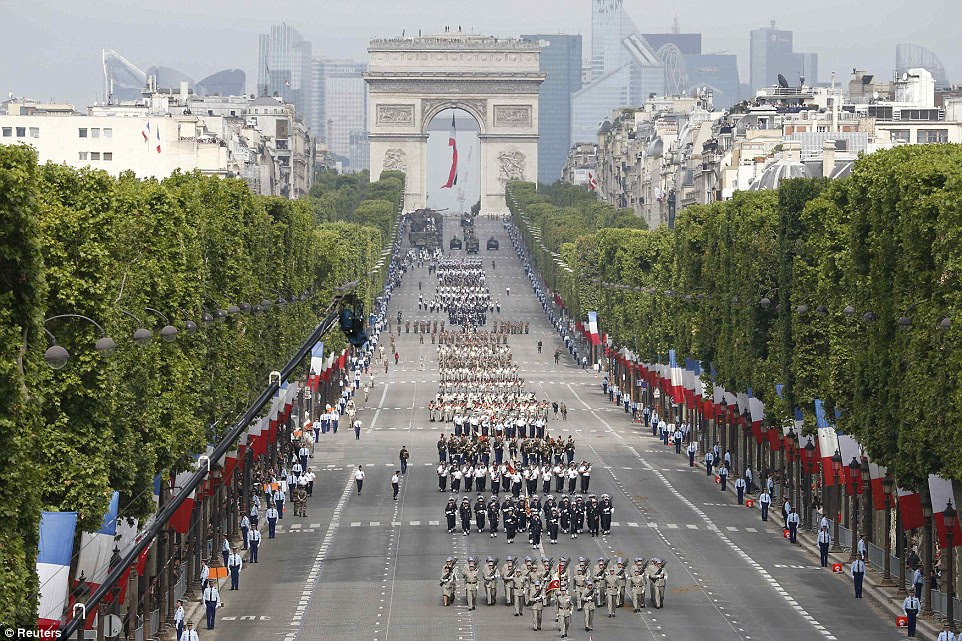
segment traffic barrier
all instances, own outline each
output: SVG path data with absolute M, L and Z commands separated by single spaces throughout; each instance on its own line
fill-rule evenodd
M 755 500 L 750 498 L 745 500 L 745 504 L 747 508 L 753 508 L 755 503 L 754 501 Z
M 896 628 L 906 628 L 908 625 L 908 619 L 905 615 L 900 615 L 896 617 Z
M 790 535 L 790 530 L 788 529 L 783 529 L 783 538 L 787 539 Z
M 832 573 L 842 573 L 843 571 L 843 565 L 840 563 L 833 563 L 831 567 L 832 567 Z

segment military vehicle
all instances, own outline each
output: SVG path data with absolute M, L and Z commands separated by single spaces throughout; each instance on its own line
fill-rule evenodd
M 411 216 L 408 239 L 412 247 L 432 251 L 442 246 L 442 215 L 438 212 L 428 209 L 418 209 Z
M 499 242 L 493 235 L 487 240 L 486 247 L 487 250 L 499 250 Z
M 451 251 L 463 249 L 462 248 L 463 245 L 461 240 L 456 236 L 450 240 L 449 247 Z
M 475 254 L 479 252 L 480 245 L 479 241 L 475 235 L 474 236 L 473 229 L 471 234 L 466 234 L 465 239 L 465 249 L 468 254 Z

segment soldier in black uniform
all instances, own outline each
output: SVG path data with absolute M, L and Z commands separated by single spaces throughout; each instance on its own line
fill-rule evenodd
M 612 512 L 613 514 L 613 508 L 610 496 L 606 494 L 603 494 L 599 505 L 600 519 L 600 528 L 603 534 L 606 535 L 610 533 Z
M 490 537 L 494 539 L 497 535 L 499 522 L 500 508 L 496 496 L 491 496 L 490 500 L 487 507 L 488 519 L 490 526 Z
M 562 496 L 558 503 L 559 519 L 559 524 L 561 532 L 568 533 L 570 532 L 571 524 L 571 508 L 569 496 Z
M 532 544 L 532 548 L 538 548 L 540 544 L 542 529 L 542 522 L 539 514 L 533 511 L 530 517 L 530 530 L 529 539 Z
M 477 528 L 479 533 L 483 532 L 485 528 L 485 519 L 487 511 L 487 507 L 481 494 L 479 494 L 474 505 L 475 519 Z
M 470 534 L 472 511 L 468 497 L 463 497 L 461 504 L 458 510 L 461 522 L 461 528 L 464 535 L 466 536 Z
M 586 507 L 586 517 L 588 529 L 591 536 L 596 537 L 599 532 L 599 505 L 596 497 L 592 493 L 589 497 Z
M 449 533 L 453 532 L 456 526 L 456 522 L 457 508 L 454 499 L 450 498 L 445 508 L 445 514 Z
M 557 544 L 558 533 L 559 529 L 559 510 L 555 507 L 553 507 L 550 514 L 547 518 L 547 527 L 549 535 L 550 544 Z
M 502 509 L 503 521 L 505 531 L 508 544 L 512 543 L 516 535 L 516 530 L 517 520 L 515 515 L 513 506 L 509 505 L 508 507 Z
M 577 496 L 571 508 L 572 516 L 572 521 L 571 525 L 572 531 L 572 538 L 576 538 L 583 531 L 585 522 L 586 512 L 584 502 L 582 496 Z

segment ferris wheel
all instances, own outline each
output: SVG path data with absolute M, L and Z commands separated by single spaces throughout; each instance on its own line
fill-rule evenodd
M 689 87 L 689 82 L 685 63 L 683 55 L 678 47 L 672 43 L 667 43 L 657 50 L 657 55 L 663 63 L 665 68 L 665 87 L 667 95 L 674 96 L 679 96 L 686 95 Z

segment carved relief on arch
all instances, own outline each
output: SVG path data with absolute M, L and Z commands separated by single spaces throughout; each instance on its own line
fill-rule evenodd
M 503 185 L 512 180 L 525 180 L 525 170 L 526 158 L 525 154 L 517 150 L 504 151 L 498 155 L 499 169 L 499 181 Z
M 406 155 L 402 148 L 388 148 L 385 152 L 382 165 L 383 171 L 406 171 L 407 166 L 406 161 Z

